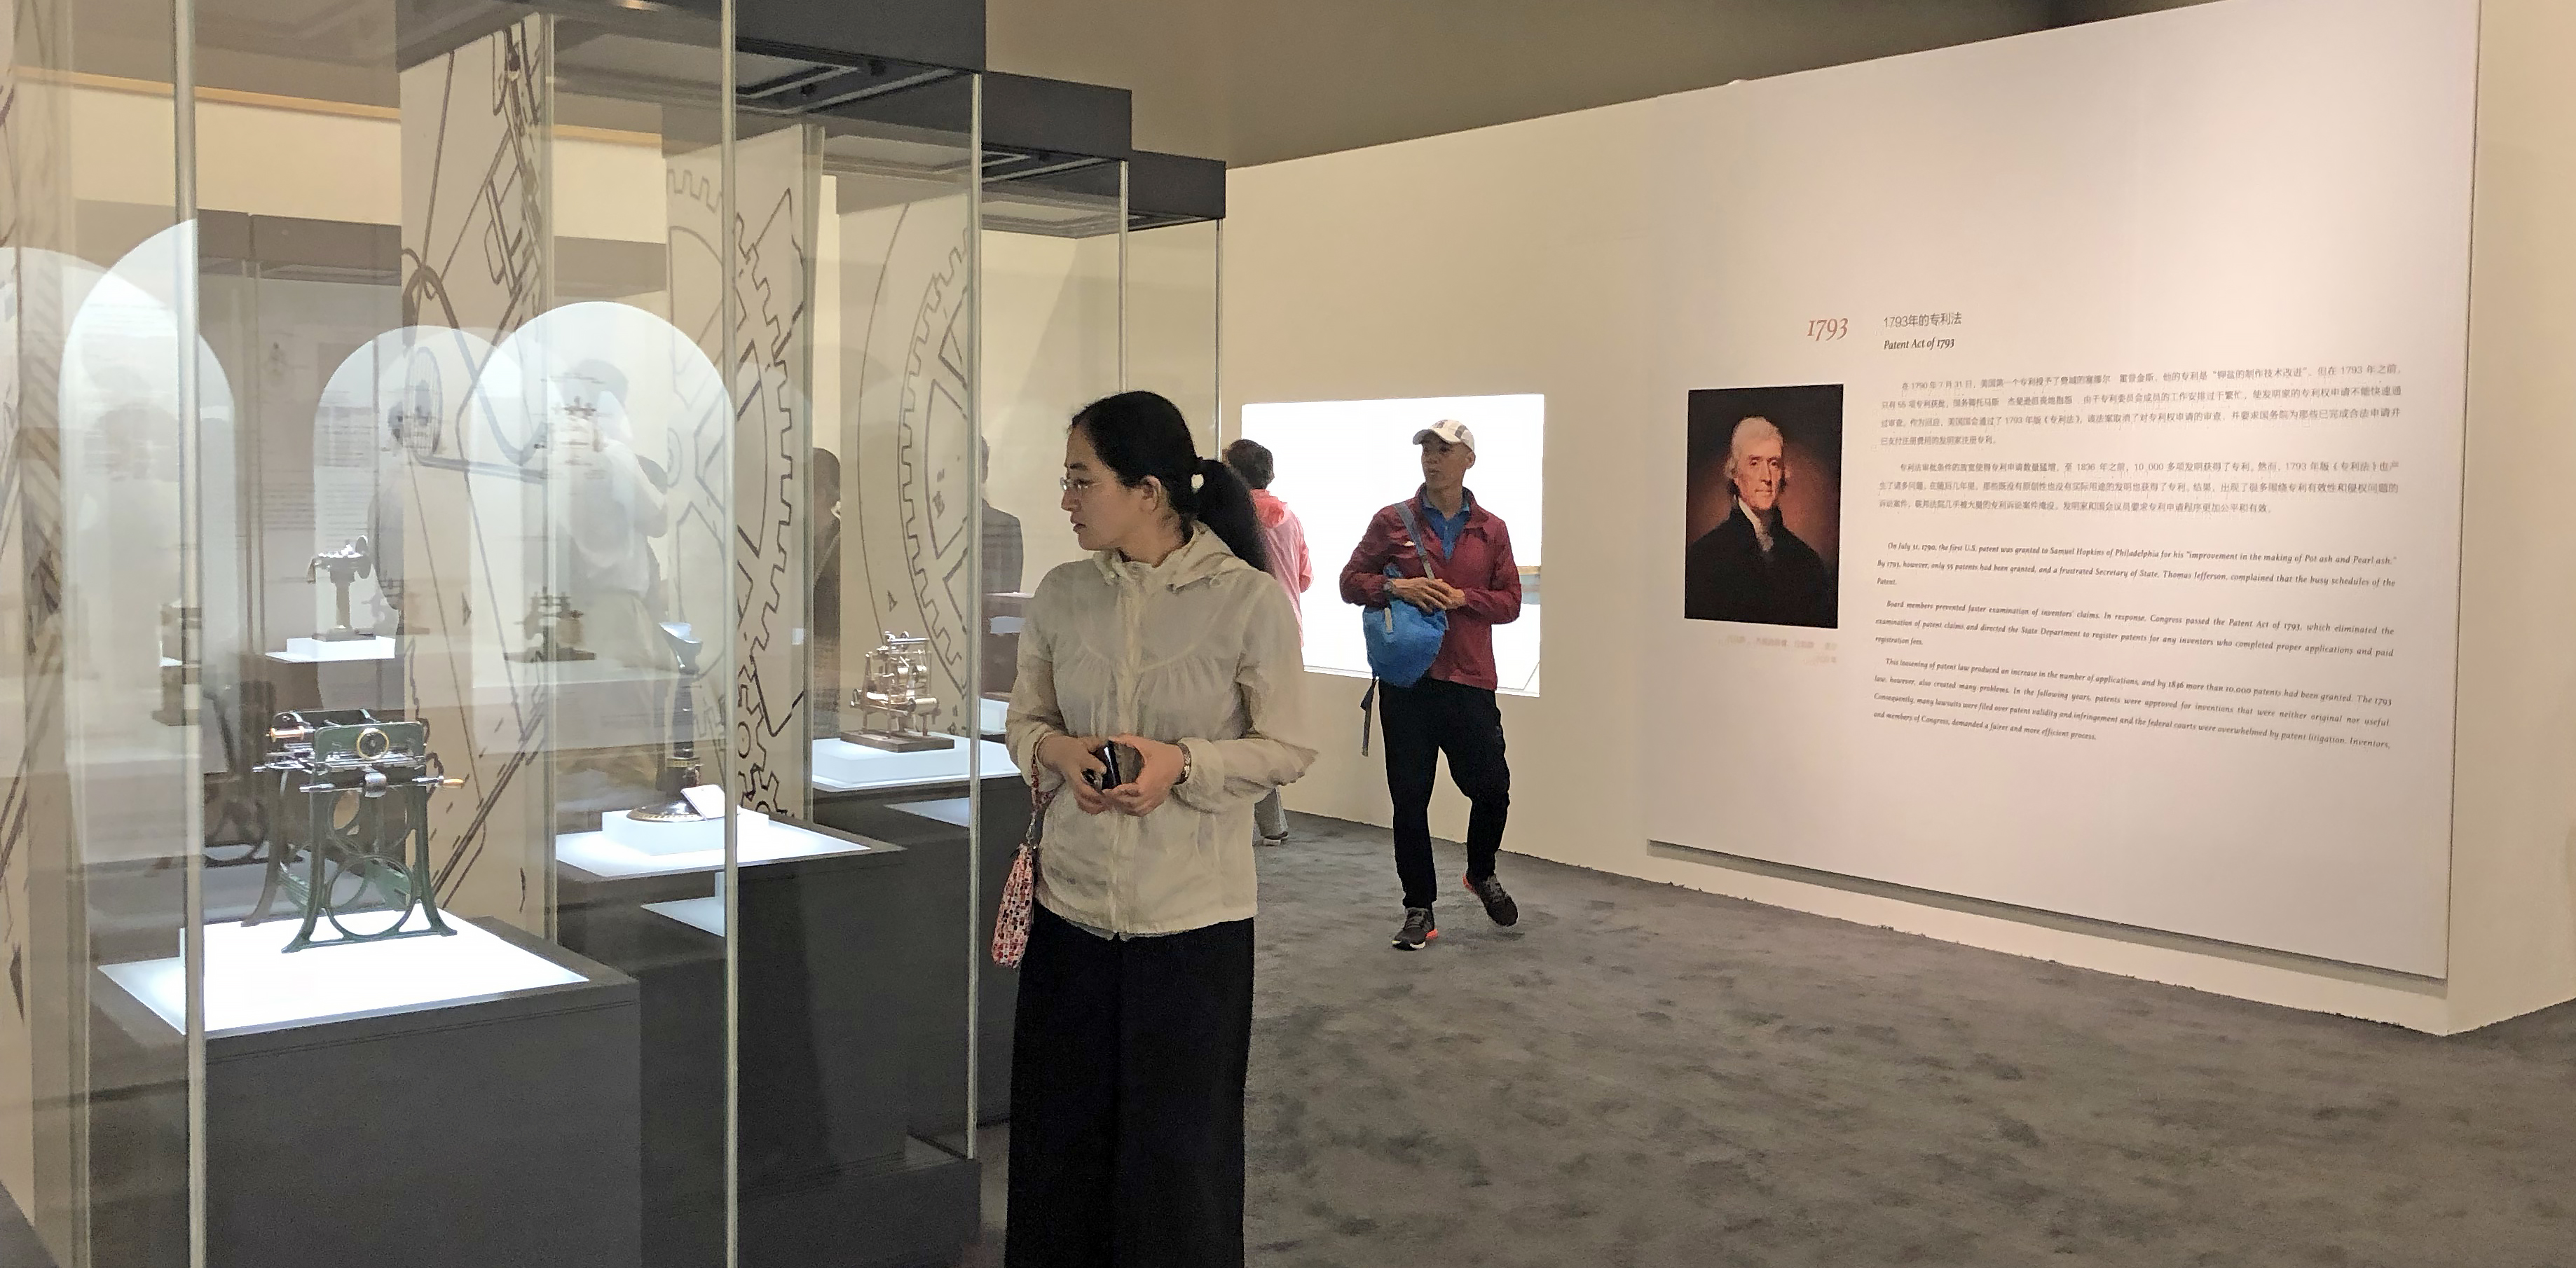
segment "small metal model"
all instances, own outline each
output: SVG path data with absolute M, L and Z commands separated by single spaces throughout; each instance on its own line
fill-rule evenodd
M 582 613 L 573 607 L 568 595 L 549 591 L 541 591 L 531 597 L 529 609 L 521 624 L 530 644 L 524 651 L 506 653 L 506 659 L 527 663 L 595 660 L 595 653 L 577 647 L 582 635 Z
M 627 812 L 630 819 L 643 822 L 697 822 L 712 818 L 689 801 L 685 791 L 703 782 L 694 750 L 693 683 L 698 674 L 697 656 L 704 644 L 694 637 L 691 625 L 684 623 L 664 623 L 661 627 L 673 651 L 679 675 L 674 698 L 667 754 L 657 786 L 663 800 L 653 805 Z
M 312 582 L 327 574 L 335 589 L 336 625 L 316 636 L 318 641 L 354 641 L 374 638 L 373 632 L 354 629 L 351 616 L 350 587 L 355 581 L 372 575 L 374 562 L 368 538 L 362 535 L 351 539 L 335 550 L 314 555 L 308 564 L 307 581 Z
M 956 738 L 931 732 L 930 723 L 940 704 L 930 693 L 931 673 L 927 638 L 885 632 L 881 644 L 865 656 L 863 684 L 851 690 L 848 706 L 860 714 L 861 729 L 842 731 L 840 738 L 847 742 L 894 753 L 950 748 Z M 867 725 L 877 714 L 890 718 L 890 725 L 876 728 Z
M 428 838 L 428 790 L 464 782 L 445 775 L 438 757 L 426 749 L 426 723 L 380 718 L 368 710 L 308 710 L 276 713 L 269 728 L 272 753 L 256 771 L 275 774 L 279 801 L 261 896 L 244 925 L 270 920 L 282 897 L 300 911 L 302 924 L 284 950 L 454 933 L 438 911 Z M 305 799 L 302 833 L 290 827 L 298 817 L 283 810 L 296 794 Z

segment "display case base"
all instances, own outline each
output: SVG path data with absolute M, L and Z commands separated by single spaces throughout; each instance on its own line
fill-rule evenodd
M 517 954 L 562 970 L 567 983 L 314 1017 L 280 1004 L 255 1023 L 214 1031 L 205 1038 L 206 1263 L 219 1268 L 368 1265 L 378 1268 L 447 1268 L 459 1264 L 545 1263 L 550 1268 L 632 1268 L 642 1253 L 638 988 L 632 978 L 488 919 L 473 923 Z M 121 976 L 101 970 L 94 989 L 93 1052 L 106 1069 L 184 1071 L 181 1034 Z M 187 1157 L 185 1077 L 135 1080 L 136 1094 L 96 1108 L 108 1138 L 140 1146 L 141 1158 Z M 98 1225 L 94 1237 L 167 1242 L 166 1230 L 186 1228 L 184 1172 L 145 1183 L 176 1211 Z M 100 1245 L 98 1262 L 155 1262 L 152 1248 Z M 380 946 L 316 948 L 290 958 L 363 957 Z M 410 952 L 452 940 L 403 943 Z
M 979 1093 L 972 1119 L 988 1125 L 1008 1118 L 1012 1037 L 1017 997 L 1017 970 L 995 966 L 987 952 L 1002 888 L 1031 811 L 1029 787 L 1013 770 L 983 779 L 974 889 L 970 894 L 967 781 L 902 785 L 866 792 L 816 791 L 815 818 L 823 825 L 902 847 L 912 854 L 903 885 L 911 896 L 896 915 L 909 925 L 903 941 L 916 950 L 917 966 L 906 978 L 907 1027 L 923 1038 L 914 1044 L 913 1103 L 915 1132 L 943 1135 L 963 1130 L 968 1120 L 965 1083 L 953 1074 L 965 1061 L 968 999 L 954 984 L 972 974 L 980 979 L 975 1001 Z M 971 940 L 955 934 L 952 912 L 973 909 L 978 922 Z
M 55 1263 L 35 1231 L 5 1188 L 0 1188 L 0 1264 L 33 1268 L 55 1268 Z
M 821 1264 L 865 1265 L 874 1268 L 956 1262 L 958 1251 L 976 1236 L 980 1225 L 980 1164 L 915 1139 L 891 1166 L 811 1177 L 802 1183 L 763 1188 L 747 1187 L 742 1196 L 742 1268 L 801 1268 Z
M 745 1268 L 794 1268 L 825 1263 L 861 1268 L 954 1261 L 975 1232 L 980 1196 L 977 1165 L 908 1133 L 909 1074 L 925 1045 L 947 1052 L 942 1036 L 922 1036 L 906 1003 L 925 971 L 910 938 L 918 896 L 904 849 L 774 818 L 743 832 L 734 884 L 742 1255 Z M 715 891 L 723 857 L 611 854 L 594 833 L 558 838 L 560 928 L 567 945 L 633 974 L 641 984 L 644 1016 L 645 1268 L 698 1268 L 722 1256 L 727 914 Z M 961 1097 L 966 1071 L 962 1049 L 943 1059 Z

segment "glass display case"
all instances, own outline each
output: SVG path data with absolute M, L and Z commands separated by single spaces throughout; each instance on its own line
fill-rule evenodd
M 0 579 L 9 703 L 0 916 L 13 999 L 0 1033 L 0 1218 L 57 1265 L 731 1262 L 736 947 L 721 914 L 753 886 L 742 859 L 864 856 L 865 842 L 736 810 L 735 409 L 722 371 L 741 338 L 727 254 L 735 142 L 721 11 L 438 0 L 82 0 L 15 3 L 1 135 L 10 345 Z M 650 871 L 662 888 L 605 893 L 587 877 Z
M 726 895 L 750 827 L 726 793 L 734 692 L 732 410 L 721 373 L 733 334 L 722 301 L 727 59 L 717 19 L 665 10 L 343 0 L 300 6 L 202 0 L 173 17 L 178 217 L 109 265 L 133 284 L 93 295 L 70 320 L 59 405 L 68 542 L 96 541 L 113 555 L 73 561 L 65 639 L 96 663 L 66 662 L 81 741 L 64 756 L 72 784 L 99 783 L 99 746 L 175 748 L 186 813 L 74 817 L 96 973 L 57 984 L 86 1024 L 88 1226 L 46 1239 L 74 1263 L 408 1261 L 421 1227 L 439 1229 L 441 1258 L 559 1263 L 725 1262 L 729 940 L 669 906 Z M 136 1225 L 96 1219 L 95 1198 L 128 1185 L 106 1142 L 185 1160 L 185 1182 Z M 641 859 L 688 862 L 686 893 L 564 904 L 570 879 Z M 125 937 L 121 892 L 178 878 L 178 938 Z M 85 71 L 70 78 L 76 218 L 114 224 L 78 187 L 95 95 L 122 89 Z M 177 602 L 180 619 L 160 621 L 161 691 L 147 712 L 136 664 L 154 627 L 145 609 Z M 110 1101 L 96 1075 L 149 1063 L 183 1076 Z M 177 560 L 176 593 L 137 584 L 144 553 Z M 133 479 L 123 458 L 146 435 L 175 456 Z M 82 530 L 102 508 L 126 535 Z
M 1001 878 L 1028 819 L 1028 792 L 1000 741 L 1019 596 L 1074 547 L 1054 506 L 1063 428 L 1073 409 L 1130 381 L 1125 330 L 1202 320 L 1144 316 L 1130 292 L 1124 160 L 988 143 L 977 74 L 891 60 L 727 48 L 730 5 L 438 0 L 14 0 L 0 114 L 0 324 L 0 698 L 0 1252 L 63 1268 L 279 1263 L 655 1265 L 956 1263 L 982 1216 L 979 1129 L 1007 1116 L 1012 976 L 984 955 Z M 1189 356 L 1156 354 L 1153 384 L 1214 424 L 1213 292 Z M 1182 253 L 1213 277 L 1212 237 Z
M 744 1263 L 804 1264 L 824 1245 L 857 1263 L 936 1262 L 976 1235 L 980 1169 L 968 1106 L 974 1090 L 975 1003 L 980 869 L 972 807 L 983 784 L 1017 782 L 1006 752 L 980 738 L 968 625 L 975 566 L 975 337 L 979 295 L 974 237 L 976 80 L 884 59 L 836 63 L 747 55 L 737 60 L 744 110 L 738 163 L 747 328 L 766 332 L 746 348 L 743 376 L 761 375 L 740 434 L 761 448 L 737 470 L 740 488 L 785 492 L 758 517 L 803 554 L 780 553 L 775 596 L 756 569 L 746 621 L 774 607 L 778 627 L 746 631 L 767 724 L 749 729 L 777 770 L 772 810 L 869 843 L 878 870 L 844 878 L 778 876 L 766 912 L 743 912 L 745 1171 L 741 1200 Z M 789 1055 L 824 1054 L 815 1088 L 773 1098 L 782 1131 L 817 1117 L 841 1134 L 832 1170 L 755 1173 L 753 1055 L 765 1047 Z M 832 952 L 797 951 L 829 936 Z

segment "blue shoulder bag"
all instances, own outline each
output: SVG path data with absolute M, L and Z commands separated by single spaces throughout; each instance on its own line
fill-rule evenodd
M 1408 689 L 1420 681 L 1438 655 L 1449 625 L 1446 612 L 1426 612 L 1412 603 L 1391 597 L 1385 607 L 1362 612 L 1364 643 L 1373 681 L 1361 704 L 1363 712 L 1362 753 L 1368 752 L 1370 718 L 1379 682 Z M 1421 560 L 1426 578 L 1433 575 L 1430 557 L 1422 543 L 1422 531 L 1407 502 L 1396 506 Z M 1389 578 L 1403 575 L 1392 562 L 1384 570 Z

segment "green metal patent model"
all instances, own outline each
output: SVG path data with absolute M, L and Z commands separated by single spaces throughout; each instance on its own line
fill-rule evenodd
M 268 920 L 281 897 L 301 910 L 302 926 L 284 950 L 291 953 L 311 947 L 425 935 L 453 935 L 438 909 L 427 837 L 428 790 L 463 782 L 446 777 L 438 757 L 426 749 L 426 723 L 379 718 L 365 709 L 279 712 L 270 727 L 272 753 L 258 771 L 276 774 L 278 803 L 262 895 L 245 925 Z M 292 804 L 299 793 L 305 801 L 304 829 L 295 832 Z

